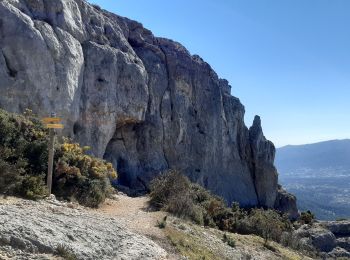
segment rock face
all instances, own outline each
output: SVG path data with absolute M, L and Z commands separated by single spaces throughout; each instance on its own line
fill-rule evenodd
M 244 107 L 237 98 L 230 95 L 231 87 L 226 80 L 220 79 L 207 63 L 198 56 L 193 56 L 180 44 L 171 40 L 156 37 L 139 23 L 102 10 L 81 0 L 0 0 L 0 107 L 13 112 L 21 112 L 28 107 L 42 117 L 54 111 L 64 119 L 66 126 L 64 132 L 82 144 L 91 146 L 93 154 L 113 162 L 119 173 L 119 185 L 124 185 L 138 191 L 147 190 L 150 179 L 165 169 L 176 168 L 182 171 L 191 179 L 225 198 L 227 202 L 238 201 L 243 206 L 258 206 L 274 207 L 279 193 L 277 185 L 278 178 L 274 164 L 275 148 L 263 135 L 260 118 L 256 117 L 252 127 L 248 130 L 244 123 Z M 296 211 L 295 200 L 281 200 L 294 204 L 290 208 Z

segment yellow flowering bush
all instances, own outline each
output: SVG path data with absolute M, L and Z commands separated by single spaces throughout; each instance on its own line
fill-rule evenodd
M 33 115 L 32 111 L 26 110 L 23 115 L 13 114 L 0 109 L 0 194 L 13 195 L 17 195 L 32 199 L 38 199 L 47 196 L 46 181 L 48 154 L 48 131 L 43 125 L 39 119 Z M 66 199 L 73 199 L 87 206 L 94 207 L 98 206 L 106 197 L 113 190 L 110 184 L 110 180 L 117 178 L 117 174 L 112 165 L 105 161 L 86 154 L 90 147 L 80 147 L 80 145 L 64 139 L 63 144 L 57 144 L 56 147 L 53 184 L 53 193 L 58 197 Z
M 109 194 L 113 190 L 110 184 L 110 180 L 117 178 L 117 174 L 112 165 L 104 160 L 90 156 L 85 154 L 86 148 L 74 143 L 65 140 L 65 142 L 57 148 L 56 157 L 56 164 L 54 176 L 54 192 L 56 195 L 65 199 L 73 199 L 84 205 L 92 207 L 97 207 Z

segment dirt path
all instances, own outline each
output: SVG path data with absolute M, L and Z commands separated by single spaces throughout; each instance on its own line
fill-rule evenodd
M 135 198 L 129 197 L 125 195 L 115 195 L 115 199 L 107 199 L 104 204 L 94 211 L 105 214 L 118 219 L 125 222 L 125 225 L 131 230 L 137 233 L 145 236 L 151 239 L 165 249 L 169 254 L 169 260 L 177 259 L 181 259 L 181 257 L 176 251 L 166 236 L 164 230 L 157 227 L 157 222 L 163 219 L 166 214 L 167 213 L 159 211 L 155 212 L 149 210 L 148 203 L 149 198 L 144 196 Z

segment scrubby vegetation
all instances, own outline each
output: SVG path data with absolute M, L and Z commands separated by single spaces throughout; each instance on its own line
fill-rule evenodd
M 166 228 L 165 232 L 172 245 L 177 249 L 180 254 L 191 260 L 200 259 L 224 259 L 220 255 L 209 248 L 204 244 L 200 236 L 196 235 L 189 234 L 185 232 L 180 231 L 174 228 Z
M 47 167 L 47 131 L 39 121 L 35 119 L 28 113 L 23 116 L 16 115 L 0 110 L 0 192 L 7 195 L 11 195 L 16 194 L 27 198 L 34 199 L 44 197 L 47 193 L 44 180 Z
M 198 224 L 212 227 L 216 227 L 221 230 L 243 234 L 255 234 L 261 236 L 265 241 L 266 245 L 270 239 L 280 243 L 284 234 L 292 231 L 292 225 L 287 216 L 283 215 L 276 211 L 255 208 L 253 209 L 246 209 L 240 208 L 238 204 L 234 203 L 231 208 L 227 207 L 224 201 L 198 185 L 191 183 L 187 177 L 175 170 L 171 170 L 166 173 L 161 175 L 154 180 L 151 185 L 150 202 L 153 207 L 167 211 L 179 217 L 191 220 Z
M 164 229 L 166 227 L 167 223 L 167 216 L 165 216 L 161 221 L 157 221 L 157 227 L 161 229 Z
M 208 260 L 227 259 L 252 259 L 256 258 L 261 259 L 291 259 L 295 260 L 310 259 L 300 252 L 285 247 L 271 240 L 266 246 L 263 238 L 255 235 L 241 235 L 236 233 L 224 232 L 217 229 L 208 229 L 192 223 L 169 217 L 168 220 L 168 224 L 164 231 L 167 237 L 180 254 L 187 259 L 193 260 L 204 259 Z
M 76 260 L 78 259 L 71 249 L 68 247 L 62 244 L 58 245 L 55 251 L 55 253 L 56 255 L 61 257 L 66 260 Z
M 19 115 L 0 110 L 0 193 L 4 195 L 16 195 L 31 199 L 37 199 L 42 198 L 48 195 L 45 183 L 47 171 L 47 155 L 48 132 L 39 119 L 32 115 L 31 111 L 26 111 L 25 115 Z M 82 148 L 77 144 L 64 139 L 62 143 L 57 143 L 56 148 L 53 184 L 53 193 L 57 196 L 65 199 L 76 200 L 80 203 L 87 206 L 94 207 L 98 206 L 112 190 L 110 183 L 110 179 L 115 179 L 117 175 L 111 164 L 99 159 L 85 154 L 85 148 Z
M 67 199 L 76 199 L 81 204 L 91 207 L 96 207 L 105 200 L 106 196 L 111 193 L 113 189 L 110 184 L 110 179 L 114 179 L 118 176 L 111 163 L 108 163 L 103 160 L 85 154 L 83 149 L 76 143 L 69 143 L 65 142 L 58 147 L 56 154 L 56 168 L 55 168 L 53 192 L 58 196 Z
M 301 212 L 300 219 L 298 220 L 302 223 L 300 224 L 310 224 L 314 221 L 315 217 L 315 215 L 309 210 L 305 211 L 307 212 Z
M 229 246 L 234 247 L 236 246 L 235 241 L 229 236 L 225 233 L 224 232 L 223 238 L 223 242 L 228 244 Z

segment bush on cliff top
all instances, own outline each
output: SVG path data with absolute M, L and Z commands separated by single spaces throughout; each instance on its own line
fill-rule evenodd
M 47 170 L 47 161 L 48 155 L 47 150 L 48 136 L 48 132 L 41 122 L 28 111 L 23 115 L 19 115 L 0 110 L 0 193 L 7 195 L 17 195 L 31 199 L 38 199 L 47 195 L 47 191 L 45 186 Z M 57 144 L 56 147 L 53 183 L 53 193 L 59 197 L 67 199 L 75 199 L 80 203 L 87 206 L 94 207 L 101 203 L 112 190 L 109 179 L 115 179 L 117 175 L 111 164 L 100 159 L 89 156 L 84 153 L 84 149 L 77 144 L 66 141 L 62 144 Z
M 244 209 L 240 208 L 238 203 L 233 203 L 231 208 L 227 207 L 225 202 L 219 197 L 212 194 L 197 184 L 191 183 L 187 177 L 175 170 L 170 170 L 154 179 L 151 185 L 150 204 L 157 209 L 161 209 L 180 217 L 191 220 L 199 224 L 218 228 L 223 231 L 236 232 L 242 234 L 255 234 L 265 238 L 265 244 L 269 240 L 273 240 L 280 242 L 283 233 L 291 231 L 292 226 L 286 215 L 282 215 L 278 212 L 274 210 L 255 209 Z
M 315 215 L 309 210 L 305 211 L 307 212 L 301 212 L 301 213 L 299 221 L 302 224 L 312 224 L 312 223 L 315 219 Z

